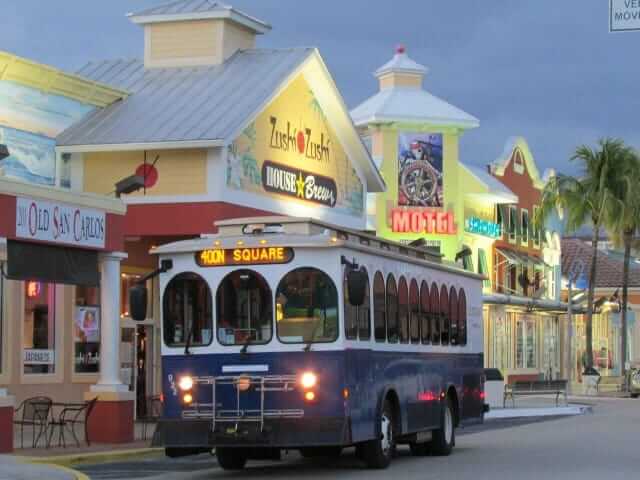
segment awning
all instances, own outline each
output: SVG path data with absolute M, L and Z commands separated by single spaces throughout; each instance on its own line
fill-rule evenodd
M 503 248 L 496 248 L 496 251 L 502 255 L 509 263 L 516 265 L 528 264 L 532 264 L 538 267 L 549 267 L 541 258 L 522 252 L 516 251 L 511 249 Z

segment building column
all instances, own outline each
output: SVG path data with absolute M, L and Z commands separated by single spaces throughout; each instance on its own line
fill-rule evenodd
M 122 383 L 119 376 L 120 364 L 120 263 L 128 255 L 118 252 L 111 252 L 100 255 L 101 280 L 100 284 L 101 306 L 101 313 L 100 376 L 97 384 L 90 387 L 90 391 L 85 394 L 85 399 L 89 400 L 97 397 L 97 402 L 88 422 L 89 441 L 100 443 L 125 443 L 134 441 L 134 393 L 129 391 L 128 386 Z
M 13 427 L 13 421 L 15 402 L 15 397 L 8 395 L 8 394 L 6 389 L 0 389 L 0 454 L 13 453 L 13 447 L 14 434 Z

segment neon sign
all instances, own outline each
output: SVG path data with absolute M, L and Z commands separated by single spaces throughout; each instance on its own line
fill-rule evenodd
M 453 213 L 440 210 L 424 208 L 393 208 L 391 211 L 391 224 L 393 232 L 404 233 L 428 233 L 448 235 L 454 235 L 457 231 Z
M 486 236 L 492 238 L 500 238 L 502 235 L 502 230 L 500 224 L 481 219 L 477 217 L 468 217 L 465 222 L 465 231 L 475 234 Z
M 294 256 L 293 249 L 286 247 L 259 247 L 255 248 L 215 249 L 208 249 L 195 253 L 195 261 L 201 267 L 211 267 L 233 265 L 281 264 L 290 262 Z

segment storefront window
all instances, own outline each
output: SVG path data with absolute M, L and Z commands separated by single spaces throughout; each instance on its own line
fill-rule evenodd
M 556 378 L 560 365 L 559 336 L 558 317 L 544 316 L 543 341 L 543 349 L 544 373 L 546 378 L 551 379 Z
M 516 322 L 516 368 L 537 368 L 537 363 L 536 346 L 537 348 L 535 325 L 535 319 L 530 317 L 518 316 Z
M 4 263 L 0 261 L 0 374 L 3 370 L 3 365 L 2 361 L 3 357 L 3 335 L 4 305 L 3 301 L 4 297 Z
M 55 285 L 34 281 L 26 281 L 24 285 L 25 306 L 23 330 L 23 358 L 25 374 L 50 374 L 55 372 Z
M 493 327 L 493 367 L 504 371 L 510 368 L 511 364 L 512 332 L 512 328 L 511 313 L 503 314 L 499 312 L 495 314 L 495 321 Z
M 129 292 L 130 288 L 140 281 L 143 276 L 142 274 L 123 273 L 121 274 L 120 289 L 120 315 L 122 319 L 130 316 L 129 299 Z M 153 287 L 153 280 L 148 280 L 146 284 L 148 295 L 147 307 L 148 317 L 153 313 L 153 302 L 154 301 L 153 294 L 155 290 Z
M 93 287 L 82 287 L 80 286 L 76 288 L 76 304 L 74 314 L 74 369 L 76 373 L 98 373 L 100 366 L 100 293 L 99 288 Z

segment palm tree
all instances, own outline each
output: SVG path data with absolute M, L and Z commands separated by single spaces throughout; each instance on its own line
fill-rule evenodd
M 534 220 L 541 229 L 546 218 L 555 210 L 561 211 L 565 220 L 567 233 L 572 233 L 585 224 L 591 223 L 593 229 L 592 240 L 593 254 L 589 271 L 586 320 L 586 369 L 593 368 L 593 308 L 599 235 L 609 212 L 612 199 L 611 191 L 616 178 L 618 165 L 628 157 L 630 149 L 621 140 L 606 138 L 599 140 L 597 148 L 591 148 L 584 145 L 577 147 L 570 161 L 579 162 L 581 170 L 579 178 L 566 175 L 558 175 L 551 178 L 542 192 L 541 205 Z
M 639 242 L 633 240 L 640 227 L 640 195 L 638 194 L 640 182 L 640 157 L 636 152 L 630 151 L 619 165 L 617 171 L 616 179 L 612 187 L 612 200 L 609 204 L 609 210 L 606 222 L 606 226 L 616 245 L 624 247 L 624 258 L 621 315 L 621 355 L 622 363 L 621 370 L 623 377 L 626 372 L 625 364 L 627 357 L 627 318 L 628 290 L 631 250 Z

